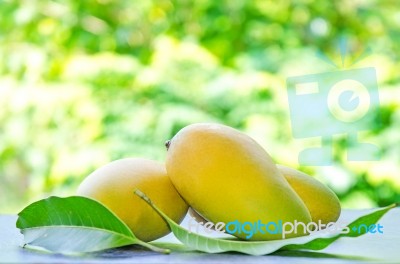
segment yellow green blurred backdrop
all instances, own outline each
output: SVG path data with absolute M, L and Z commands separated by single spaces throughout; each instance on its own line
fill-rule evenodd
M 302 169 L 328 185 L 338 194 L 345 208 L 357 208 L 381 206 L 400 200 L 400 63 L 400 12 L 395 1 L 315 1 L 311 0 L 293 1 L 256 0 L 252 1 L 173 0 L 147 1 L 112 0 L 62 1 L 36 0 L 0 0 L 0 213 L 16 213 L 30 202 L 51 195 L 72 195 L 80 181 L 94 169 L 114 159 L 139 156 L 160 160 L 165 158 L 164 142 L 175 134 L 182 127 L 191 123 L 207 121 L 224 123 L 246 132 L 262 144 L 277 162 Z M 335 162 L 332 166 L 318 167 L 298 167 L 298 152 L 314 142 L 310 140 L 294 139 L 291 131 L 285 79 L 292 76 L 339 70 L 320 59 L 317 53 L 322 53 L 339 64 L 338 39 L 344 35 L 348 41 L 347 67 L 375 67 L 377 72 L 381 107 L 371 128 L 364 138 L 379 145 L 382 150 L 381 160 L 376 162 L 346 162 L 346 139 L 342 134 L 335 137 Z M 353 61 L 368 49 L 370 54 L 352 66 Z

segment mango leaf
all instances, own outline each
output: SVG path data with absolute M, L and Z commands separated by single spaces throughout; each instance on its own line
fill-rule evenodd
M 76 196 L 66 198 L 52 197 L 35 202 L 28 206 L 19 213 L 16 225 L 24 236 L 25 246 L 37 249 L 45 250 L 57 253 L 68 254 L 73 254 L 97 251 L 112 248 L 135 244 L 143 246 L 157 252 L 168 253 L 169 250 L 159 248 L 144 242 L 137 238 L 123 221 L 119 219 L 116 215 L 103 205 L 96 201 L 88 198 Z
M 134 192 L 149 204 L 167 223 L 176 237 L 187 247 L 200 251 L 209 253 L 238 252 L 251 255 L 265 255 L 270 254 L 279 250 L 297 250 L 301 249 L 318 250 L 325 248 L 340 237 L 355 237 L 360 236 L 366 233 L 365 229 L 360 229 L 360 233 L 351 229 L 361 224 L 368 226 L 376 223 L 383 215 L 391 209 L 398 205 L 395 204 L 379 209 L 360 217 L 348 225 L 350 230 L 349 233 L 341 233 L 338 230 L 336 233 L 318 232 L 305 236 L 295 238 L 267 241 L 249 241 L 231 240 L 208 237 L 190 232 L 179 225 L 172 220 L 166 215 L 143 193 L 139 189 Z

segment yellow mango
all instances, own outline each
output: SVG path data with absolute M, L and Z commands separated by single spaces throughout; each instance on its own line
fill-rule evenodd
M 171 182 L 166 172 L 165 165 L 151 160 L 136 158 L 127 158 L 114 161 L 96 170 L 84 179 L 77 190 L 77 194 L 94 199 L 102 203 L 117 215 L 120 219 L 124 221 L 136 236 L 143 241 L 151 241 L 161 237 L 171 232 L 164 220 L 144 201 L 133 193 L 137 188 L 145 193 L 166 214 L 176 222 L 180 223 L 186 214 L 188 206 L 180 196 Z
M 312 221 L 316 223 L 320 220 L 322 224 L 326 224 L 330 222 L 335 222 L 339 218 L 341 210 L 340 202 L 335 193 L 323 184 L 314 178 L 300 171 L 281 165 L 277 165 L 278 168 L 289 183 L 306 205 L 311 215 Z
M 168 175 L 178 191 L 188 204 L 209 221 L 216 223 L 221 222 L 225 223 L 237 221 L 242 224 L 247 222 L 254 223 L 260 221 L 263 225 L 269 222 L 280 223 L 299 221 L 308 224 L 312 219 L 306 206 L 279 171 L 267 152 L 250 137 L 230 127 L 217 124 L 200 123 L 187 126 L 178 132 L 167 145 L 168 149 L 166 163 Z M 235 232 L 235 236 L 245 239 L 256 240 L 265 240 L 282 239 L 281 233 L 276 234 L 256 232 L 249 239 L 245 232 Z M 286 237 L 302 236 L 305 232 L 290 233 Z

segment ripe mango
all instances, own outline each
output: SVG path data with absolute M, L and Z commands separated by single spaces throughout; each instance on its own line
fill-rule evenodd
M 339 200 L 334 192 L 314 178 L 300 171 L 281 165 L 277 165 L 279 170 L 306 205 L 311 215 L 312 221 L 316 223 L 320 220 L 322 224 L 327 224 L 330 222 L 334 222 L 340 217 L 341 208 Z
M 335 222 L 339 218 L 341 211 L 340 202 L 335 193 L 316 179 L 300 171 L 281 165 L 277 164 L 278 169 L 303 201 L 307 207 L 310 213 L 313 222 L 316 223 L 320 222 L 325 225 L 331 222 Z M 206 224 L 207 220 L 192 208 L 189 208 L 189 215 L 198 222 Z
M 236 221 L 242 223 L 249 222 L 253 223 L 259 221 L 265 224 L 272 221 L 276 223 L 280 221 L 292 223 L 296 220 L 306 224 L 311 221 L 311 216 L 306 206 L 279 171 L 269 155 L 261 146 L 248 136 L 230 127 L 217 124 L 200 123 L 190 125 L 179 131 L 167 145 L 168 149 L 166 163 L 168 175 L 178 191 L 190 206 L 194 208 L 197 212 L 208 220 L 215 223 L 220 222 L 226 223 Z M 281 234 L 275 234 L 258 232 L 249 239 L 254 240 L 266 240 L 281 239 Z M 296 234 L 292 233 L 286 237 L 294 237 L 304 235 L 300 232 Z M 241 238 L 246 238 L 246 234 L 234 233 Z
M 117 215 L 120 219 L 124 221 L 136 236 L 143 241 L 151 241 L 161 237 L 171 232 L 164 220 L 144 201 L 134 194 L 134 190 L 139 189 L 151 198 L 160 209 L 172 219 L 178 223 L 182 221 L 189 207 L 180 196 L 171 182 L 166 172 L 165 165 L 151 160 L 136 158 L 128 158 L 114 161 L 96 170 L 84 179 L 77 190 L 77 194 L 97 200 L 102 203 Z

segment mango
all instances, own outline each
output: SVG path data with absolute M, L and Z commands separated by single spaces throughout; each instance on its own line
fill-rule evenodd
M 279 170 L 303 201 L 311 214 L 312 221 L 316 223 L 320 220 L 322 224 L 327 224 L 330 222 L 334 222 L 340 217 L 341 208 L 339 200 L 335 193 L 323 184 L 314 178 L 300 171 L 281 165 L 277 165 Z
M 295 169 L 277 164 L 278 169 L 296 192 L 304 202 L 310 213 L 313 222 L 318 223 L 320 222 L 325 225 L 331 222 L 336 222 L 340 215 L 341 209 L 340 201 L 334 192 L 313 177 Z M 188 212 L 191 217 L 198 222 L 203 224 L 207 222 L 207 220 L 192 208 L 189 208 Z
M 127 225 L 138 238 L 144 241 L 151 241 L 161 237 L 171 232 L 164 220 L 143 200 L 134 194 L 134 190 L 139 189 L 152 199 L 162 211 L 175 221 L 180 223 L 186 214 L 188 206 L 173 186 L 166 172 L 165 165 L 155 161 L 138 158 L 124 158 L 126 159 L 117 160 L 99 168 L 85 178 L 78 188 L 77 194 L 94 199 L 102 203 L 117 215 L 120 219 L 124 221 Z
M 279 223 L 279 221 L 293 223 L 297 221 L 307 225 L 312 219 L 306 206 L 279 171 L 268 153 L 250 137 L 228 126 L 207 123 L 191 124 L 179 131 L 167 144 L 168 149 L 167 153 L 166 164 L 168 175 L 178 191 L 188 204 L 202 216 L 208 220 L 215 223 L 221 222 L 226 223 L 237 221 L 242 224 L 257 223 L 266 224 L 270 222 Z M 256 232 L 249 238 L 246 233 L 237 231 L 233 235 L 243 239 L 256 240 L 267 240 L 282 239 L 282 234 L 271 232 Z M 304 229 L 303 232 L 291 233 L 285 237 L 293 237 L 305 235 Z

